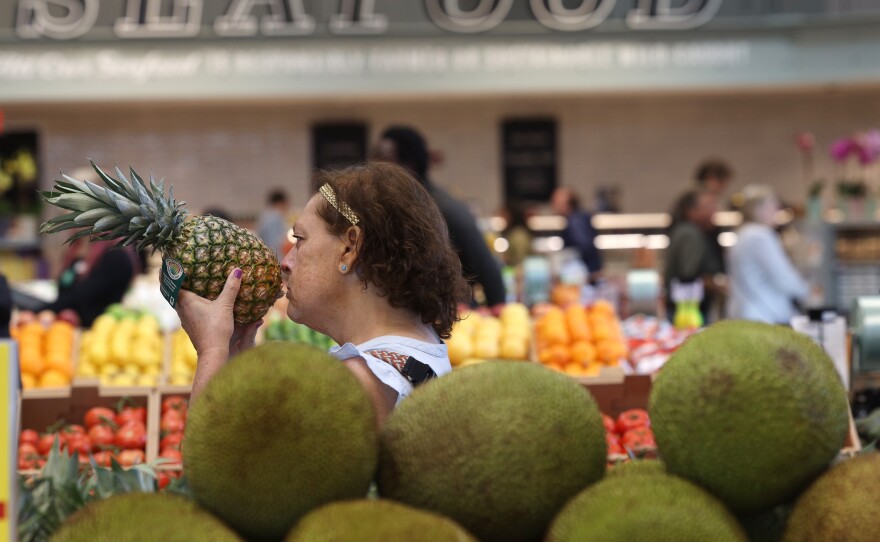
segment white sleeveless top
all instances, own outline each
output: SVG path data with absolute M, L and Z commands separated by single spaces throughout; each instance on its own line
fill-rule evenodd
M 451 366 L 448 356 L 446 344 L 442 342 L 430 343 L 407 337 L 388 335 L 372 339 L 356 346 L 350 343 L 330 348 L 329 354 L 340 361 L 355 357 L 362 357 L 373 374 L 382 382 L 398 392 L 397 404 L 412 393 L 413 385 L 390 364 L 367 353 L 371 350 L 387 350 L 407 356 L 411 356 L 423 363 L 428 364 L 438 377 L 451 372 Z

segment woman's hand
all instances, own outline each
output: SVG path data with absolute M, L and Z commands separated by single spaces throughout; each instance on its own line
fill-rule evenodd
M 211 301 L 188 291 L 181 291 L 176 309 L 181 320 L 182 326 L 188 335 L 200 357 L 209 353 L 222 353 L 224 358 L 229 355 L 235 329 L 233 315 L 233 306 L 241 284 L 242 269 L 235 269 L 229 275 L 223 290 L 215 300 Z
M 177 309 L 183 328 L 189 336 L 198 354 L 198 363 L 191 395 L 191 404 L 210 379 L 230 357 L 254 345 L 256 331 L 262 323 L 262 319 L 244 326 L 234 323 L 233 308 L 235 300 L 240 288 L 242 271 L 236 268 L 228 277 L 222 292 L 213 302 L 187 291 L 182 291 L 178 301 Z

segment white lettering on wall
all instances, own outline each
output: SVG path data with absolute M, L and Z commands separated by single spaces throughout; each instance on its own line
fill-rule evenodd
M 638 6 L 627 14 L 626 23 L 630 28 L 644 30 L 680 30 L 698 27 L 708 22 L 717 12 L 723 0 L 685 0 L 684 4 L 674 7 L 673 0 L 639 0 Z
M 16 32 L 19 37 L 27 39 L 34 39 L 44 37 L 61 40 L 77 38 L 87 33 L 95 24 L 99 12 L 100 0 L 20 0 L 17 14 L 16 27 Z M 53 5 L 56 9 L 52 10 Z
M 302 0 L 233 0 L 226 14 L 217 18 L 214 25 L 215 31 L 219 36 L 254 36 L 260 34 L 270 36 L 305 35 L 313 33 L 315 28 L 315 19 L 306 13 Z M 265 6 L 269 13 L 259 20 L 251 13 L 257 6 Z
M 193 37 L 199 35 L 203 5 L 203 0 L 128 0 L 126 4 L 125 16 L 115 21 L 114 30 L 117 36 L 122 37 L 164 38 L 169 37 Z M 162 5 L 170 3 L 170 15 L 162 16 Z
M 329 30 L 335 34 L 384 34 L 388 28 L 388 18 L 384 15 L 374 13 L 375 0 L 342 0 L 340 4 L 340 13 L 331 15 L 329 22 Z
M 513 0 L 479 0 L 478 4 L 471 10 L 462 9 L 460 0 L 426 0 L 426 6 L 429 17 L 440 27 L 451 32 L 462 33 L 475 33 L 487 31 L 495 27 L 503 21 L 511 9 Z
M 616 4 L 616 0 L 582 0 L 579 6 L 571 8 L 566 8 L 562 0 L 530 0 L 531 9 L 537 20 L 543 25 L 549 28 L 565 31 L 574 31 L 583 30 L 597 26 L 609 16 Z

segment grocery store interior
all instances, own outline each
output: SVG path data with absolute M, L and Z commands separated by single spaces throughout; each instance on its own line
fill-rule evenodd
M 339 487 L 314 489 L 306 456 L 289 482 L 300 493 L 322 496 L 248 519 L 228 505 L 212 479 L 225 460 L 201 459 L 206 448 L 226 446 L 223 432 L 261 416 L 259 403 L 208 410 L 212 368 L 173 306 L 197 266 L 167 249 L 167 230 L 138 196 L 162 185 L 193 216 L 219 216 L 262 240 L 285 291 L 247 300 L 261 312 L 235 325 L 261 320 L 253 351 L 283 341 L 348 352 L 350 337 L 297 320 L 287 277 L 297 241 L 292 228 L 314 198 L 333 206 L 356 228 L 358 211 L 318 190 L 317 181 L 375 160 L 401 164 L 436 202 L 472 289 L 445 341 L 442 370 L 399 351 L 430 373 L 427 383 L 380 356 L 365 363 L 398 402 L 376 437 L 382 448 L 365 478 L 370 498 L 449 518 L 468 540 L 640 540 L 622 526 L 611 535 L 587 500 L 600 498 L 615 515 L 611 477 L 557 468 L 554 475 L 578 486 L 536 492 L 534 518 L 489 498 L 493 521 L 466 511 L 477 458 L 458 466 L 463 505 L 419 486 L 458 475 L 396 464 L 392 483 L 385 477 L 387 457 L 417 453 L 422 427 L 407 402 L 430 404 L 432 387 L 509 405 L 509 420 L 489 426 L 554 425 L 553 416 L 580 417 L 565 404 L 549 415 L 526 373 L 504 389 L 490 372 L 497 365 L 542 369 L 535 381 L 561 374 L 589 394 L 605 426 L 599 452 L 604 472 L 647 461 L 662 466 L 661 494 L 684 478 L 704 509 L 661 497 L 669 517 L 700 518 L 697 533 L 680 534 L 669 518 L 670 540 L 857 540 L 880 527 L 878 501 L 856 505 L 880 480 L 876 442 L 880 435 L 880 56 L 880 3 L 872 0 L 418 0 L 15 0 L 0 12 L 0 313 L 4 401 L 0 506 L 0 540 L 44 541 L 54 533 L 82 536 L 67 518 L 86 506 L 107 511 L 87 519 L 109 539 L 124 540 L 128 526 L 99 519 L 126 511 L 123 494 L 141 492 L 181 499 L 155 504 L 157 517 L 190 505 L 205 525 L 188 526 L 227 540 L 317 540 L 320 512 L 345 499 L 368 498 L 354 473 Z M 699 438 L 703 450 L 680 450 L 673 425 L 685 410 L 727 430 Z M 810 437 L 783 432 L 767 440 L 728 409 L 754 403 L 757 418 L 824 432 Z M 394 533 L 348 519 L 321 533 L 333 540 L 397 540 Z M 519 463 L 499 468 L 487 459 L 485 491 L 514 495 Z M 864 478 L 832 508 L 813 495 L 831 475 Z M 451 408 L 445 422 L 462 435 L 480 434 L 482 420 Z M 258 485 L 273 477 L 260 463 L 234 495 L 278 495 Z M 808 520 L 858 506 L 868 515 L 846 519 L 858 532 Z M 715 444 L 768 458 L 762 467 L 714 457 Z M 457 453 L 489 458 L 492 443 L 449 437 Z M 376 509 L 344 512 L 375 526 L 409 511 Z M 217 291 L 191 289 L 212 300 L 238 260 L 218 261 Z M 242 372 L 237 382 L 255 396 L 279 397 Z M 558 452 L 522 446 L 525 465 Z M 531 426 L 522 438 L 538 444 L 557 439 Z M 392 386 L 371 363 L 405 380 L 406 392 Z M 59 495 L 65 483 L 82 494 L 76 507 Z M 591 447 L 565 432 L 557 446 Z M 256 438 L 276 454 L 302 454 Z M 291 424 L 290 442 L 312 438 Z M 765 486 L 761 474 L 792 470 Z M 757 391 L 739 375 L 763 375 Z M 736 482 L 706 472 L 742 472 Z M 133 233 L 131 247 L 112 247 Z M 809 441 L 829 452 L 805 451 Z

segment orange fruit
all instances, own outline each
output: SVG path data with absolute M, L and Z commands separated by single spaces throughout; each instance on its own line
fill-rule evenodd
M 36 387 L 37 383 L 37 378 L 33 375 L 29 373 L 23 372 L 21 374 L 21 381 L 23 389 L 32 389 Z
M 585 367 L 581 363 L 575 362 L 570 362 L 564 365 L 564 373 L 574 376 L 582 376 L 585 371 Z
M 603 340 L 603 341 L 596 343 L 596 353 L 598 360 L 605 364 L 616 364 L 620 358 L 620 349 L 618 341 L 608 340 Z
M 570 361 L 570 354 L 568 346 L 561 344 L 554 344 L 549 346 L 547 350 L 548 361 L 551 363 L 555 363 L 560 365 L 564 365 Z
M 616 312 L 612 304 L 606 300 L 600 299 L 593 303 L 593 304 L 590 308 L 591 313 L 603 314 L 609 317 L 613 318 L 616 316 Z
M 39 386 L 44 388 L 65 387 L 70 384 L 70 379 L 67 374 L 56 369 L 48 369 L 40 375 L 39 382 Z
M 19 357 L 20 369 L 22 373 L 29 373 L 32 375 L 39 375 L 45 370 L 46 365 L 42 357 L 39 352 L 32 349 L 27 349 L 21 348 Z
M 586 365 L 595 361 L 597 356 L 596 348 L 591 343 L 584 341 L 576 341 L 570 348 L 570 355 L 572 360 Z
M 568 330 L 572 341 L 590 341 L 590 326 L 587 317 L 586 309 L 578 305 L 571 305 L 566 311 L 566 321 Z
M 64 373 L 69 380 L 73 375 L 73 364 L 70 355 L 66 356 L 63 354 L 55 354 L 49 353 L 46 358 L 46 370 L 55 370 Z

